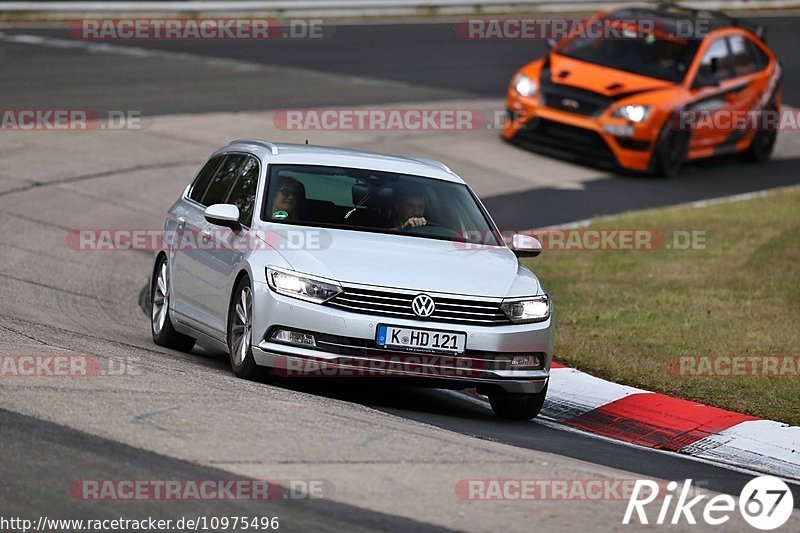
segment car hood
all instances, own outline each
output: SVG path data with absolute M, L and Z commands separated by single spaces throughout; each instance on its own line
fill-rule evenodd
M 343 230 L 301 228 L 306 236 L 319 232 L 318 246 L 309 243 L 301 249 L 287 243 L 299 240 L 291 235 L 300 228 L 288 226 L 273 230 L 277 240 L 271 244 L 277 248 L 293 270 L 342 282 L 444 293 L 491 297 L 528 296 L 541 293 L 538 280 L 530 271 L 520 266 L 515 255 L 506 247 L 483 247 L 477 250 L 468 248 L 464 244 L 446 240 Z
M 554 54 L 550 56 L 550 67 L 553 82 L 570 86 L 610 96 L 616 96 L 649 91 L 674 86 L 671 82 L 639 75 Z M 560 77 L 561 72 L 569 73 L 565 76 Z

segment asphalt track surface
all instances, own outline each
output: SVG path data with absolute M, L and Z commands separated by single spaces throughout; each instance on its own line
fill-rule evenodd
M 100 507 L 93 502 L 64 498 L 65 488 L 78 479 L 87 479 L 87 473 L 114 479 L 163 479 L 167 471 L 171 479 L 222 480 L 244 480 L 248 478 L 174 459 L 0 409 L 4 462 L 24 465 L 24 471 L 3 468 L 5 489 L 2 496 L 2 516 L 37 516 L 44 513 L 51 518 L 89 518 L 104 520 L 129 515 L 124 503 L 112 503 Z M 389 516 L 322 499 L 290 500 L 279 497 L 269 503 L 269 517 L 278 516 L 291 530 L 314 531 L 386 531 L 391 530 L 442 531 L 446 529 L 397 517 Z M 162 501 L 148 506 L 149 516 L 189 517 L 206 516 L 263 516 L 263 502 L 178 502 Z M 32 449 L 45 452 L 41 458 L 32 455 Z
M 475 98 L 502 98 L 509 79 L 518 67 L 543 55 L 546 49 L 541 41 L 468 41 L 457 38 L 453 24 L 353 25 L 324 29 L 324 39 L 280 39 L 264 41 L 108 41 L 100 43 L 171 54 L 165 57 L 139 57 L 55 47 L 42 48 L 3 42 L 3 71 L 11 74 L 0 79 L 0 105 L 4 108 L 49 108 L 134 109 L 148 115 L 359 105 Z M 742 164 L 738 157 L 723 157 L 688 165 L 681 177 L 670 182 L 637 175 L 606 174 L 607 179 L 594 181 L 580 190 L 567 190 L 557 187 L 538 187 L 532 192 L 494 195 L 483 198 L 502 228 L 541 227 L 633 209 L 662 206 L 800 183 L 800 154 L 760 167 Z M 781 60 L 784 73 L 784 103 L 800 108 L 800 58 L 796 53 L 796 16 L 758 18 L 768 28 L 768 42 Z M 18 34 L 43 36 L 73 44 L 79 43 L 63 28 L 38 29 L 10 28 L 3 30 L 10 38 Z M 187 54 L 208 59 L 208 64 L 186 63 L 173 54 Z M 241 62 L 241 69 L 220 69 L 213 60 Z M 781 135 L 798 135 L 792 130 Z
M 681 457 L 613 443 L 539 424 L 500 421 L 486 408 L 444 392 L 391 385 L 279 382 L 271 385 L 231 379 L 224 356 L 199 349 L 192 356 L 162 350 L 150 342 L 138 295 L 150 263 L 149 256 L 90 258 L 62 250 L 64 231 L 82 225 L 82 210 L 93 209 L 93 197 L 104 216 L 120 216 L 120 227 L 139 219 L 132 212 L 157 218 L 160 211 L 144 203 L 163 204 L 181 178 L 166 186 L 154 179 L 140 183 L 99 176 L 95 188 L 58 182 L 58 172 L 52 168 L 35 184 L 0 169 L 0 215 L 5 226 L 0 294 L 0 345 L 5 353 L 67 352 L 140 358 L 148 378 L 46 386 L 0 382 L 0 436 L 5 457 L 0 463 L 2 514 L 110 517 L 124 515 L 253 514 L 253 504 L 230 502 L 208 504 L 151 502 L 100 506 L 68 498 L 64 487 L 74 479 L 109 479 L 279 477 L 247 466 L 254 454 L 275 472 L 292 461 L 270 463 L 268 458 L 306 447 L 336 456 L 320 461 L 318 468 L 337 483 L 360 478 L 347 471 L 339 482 L 329 464 L 359 461 L 336 449 L 348 446 L 347 431 L 378 442 L 376 454 L 390 455 L 399 469 L 414 469 L 415 458 L 437 445 L 467 455 L 485 453 L 488 465 L 471 464 L 455 476 L 499 477 L 488 458 L 514 456 L 510 464 L 522 472 L 535 456 L 562 458 L 638 476 L 680 480 L 691 477 L 710 490 L 736 495 L 752 476 Z M 456 40 L 451 25 L 337 26 L 334 36 L 321 42 L 136 43 L 138 47 L 188 53 L 212 59 L 204 66 L 156 56 L 122 57 L 117 54 L 0 41 L 0 108 L 52 108 L 139 109 L 150 115 L 441 100 L 499 95 L 516 67 L 542 52 L 537 42 L 474 43 Z M 726 160 L 696 165 L 682 178 L 670 182 L 610 175 L 579 190 L 540 189 L 484 199 L 503 226 L 545 225 L 630 209 L 668 204 L 799 183 L 800 161 L 785 159 L 761 169 Z M 435 527 L 400 512 L 377 512 L 368 494 L 387 490 L 380 481 L 395 470 L 363 473 L 363 506 L 325 501 L 277 502 L 269 509 L 295 530 L 426 530 Z M 767 19 L 771 44 L 785 62 L 785 102 L 800 106 L 800 61 L 795 55 L 794 18 Z M 131 427 L 118 413 L 153 413 L 166 404 L 182 406 L 185 417 Z M 575 524 L 596 525 L 607 531 L 619 527 L 605 516 L 573 508 Z M 266 65 L 263 70 L 217 71 L 213 58 L 233 59 Z M 66 38 L 63 30 L 13 28 L 3 33 Z M 236 418 L 241 409 L 227 410 L 220 405 L 241 405 L 244 397 L 255 417 Z M 13 142 L 0 149 L 3 158 L 18 158 L 23 145 Z M 463 525 L 450 510 L 442 510 L 444 526 Z M 251 433 L 268 426 L 271 437 L 255 443 Z M 204 423 L 209 426 L 190 433 L 182 423 Z M 386 448 L 385 440 L 397 440 L 402 453 Z M 533 200 L 543 206 L 532 220 L 529 208 Z M 426 456 L 421 468 L 433 470 L 437 461 Z M 331 423 L 339 415 L 350 417 L 348 425 Z M 795 506 L 800 508 L 800 489 L 794 484 Z M 522 524 L 502 523 L 497 526 L 515 530 Z M 316 433 L 330 442 L 311 444 Z M 376 427 L 377 436 L 360 428 Z M 518 508 L 503 516 L 512 520 Z
M 72 97 L 88 96 L 96 107 L 103 108 L 104 101 L 112 108 L 125 107 L 145 110 L 149 113 L 205 112 L 273 108 L 301 105 L 326 106 L 352 102 L 352 96 L 358 96 L 358 103 L 412 101 L 419 98 L 417 91 L 424 89 L 481 97 L 495 97 L 504 93 L 511 76 L 519 67 L 544 55 L 547 45 L 537 40 L 473 41 L 457 38 L 453 23 L 342 25 L 324 29 L 322 39 L 230 40 L 204 41 L 127 41 L 132 45 L 148 49 L 158 49 L 343 75 L 398 82 L 415 89 L 405 94 L 364 94 L 350 95 L 319 90 L 324 88 L 292 86 L 293 95 L 276 94 L 275 88 L 292 80 L 271 79 L 266 87 L 254 78 L 251 84 L 242 85 L 231 79 L 224 95 L 216 92 L 222 80 L 205 77 L 205 73 L 180 73 L 185 81 L 204 79 L 205 84 L 181 84 L 173 94 L 137 92 L 133 95 L 124 93 L 132 78 L 144 83 L 167 74 L 158 70 L 129 72 L 127 77 L 118 76 L 114 71 L 99 68 L 93 73 L 70 76 L 66 65 L 61 63 L 57 81 L 67 92 L 58 96 L 57 103 L 69 102 Z M 800 107 L 800 58 L 796 53 L 797 16 L 757 18 L 768 30 L 768 44 L 781 60 L 784 71 L 786 90 L 785 103 Z M 46 98 L 49 94 L 29 93 L 35 86 L 25 89 L 9 86 L 3 99 Z M 39 29 L 32 31 L 27 29 L 7 29 L 8 33 L 22 32 L 69 39 L 69 32 L 64 29 Z M 97 92 L 98 84 L 106 89 L 103 100 Z M 172 69 L 176 74 L 182 68 L 176 63 Z

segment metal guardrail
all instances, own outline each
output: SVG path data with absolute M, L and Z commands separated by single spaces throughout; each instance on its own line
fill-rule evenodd
M 128 12 L 145 11 L 156 12 L 160 11 L 177 12 L 193 11 L 208 12 L 214 11 L 311 12 L 350 11 L 367 10 L 371 12 L 404 10 L 435 13 L 442 10 L 480 11 L 495 8 L 510 8 L 554 11 L 559 10 L 584 9 L 595 11 L 603 8 L 628 4 L 653 5 L 657 3 L 638 0 L 619 0 L 611 2 L 594 2 L 589 0 L 377 0 L 211 0 L 153 1 L 149 0 L 135 1 L 68 1 L 0 1 L 0 11 L 124 11 Z M 688 6 L 703 9 L 775 9 L 800 7 L 800 0 L 699 0 L 684 2 Z

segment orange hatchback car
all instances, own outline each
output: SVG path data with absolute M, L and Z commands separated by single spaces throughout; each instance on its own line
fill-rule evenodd
M 657 10 L 628 8 L 599 14 L 583 23 L 586 28 L 596 24 L 609 31 L 569 35 L 553 45 L 548 55 L 521 68 L 512 79 L 507 94 L 507 114 L 502 135 L 503 139 L 530 149 L 599 166 L 649 172 L 664 176 L 678 175 L 684 161 L 737 152 L 757 162 L 769 160 L 776 141 L 781 101 L 781 69 L 778 60 L 765 43 L 763 29 L 720 13 L 676 8 Z

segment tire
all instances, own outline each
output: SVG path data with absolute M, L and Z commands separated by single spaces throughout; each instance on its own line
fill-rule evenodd
M 244 276 L 237 284 L 232 294 L 228 315 L 227 335 L 229 352 L 229 359 L 233 373 L 238 377 L 243 379 L 252 380 L 259 378 L 262 374 L 261 370 L 255 362 L 252 352 L 252 326 L 253 294 L 249 279 Z
M 166 256 L 160 256 L 157 260 L 150 292 L 151 302 L 151 331 L 153 340 L 157 345 L 181 351 L 190 352 L 195 345 L 196 339 L 176 331 L 173 326 L 169 314 L 170 288 L 170 281 L 169 270 Z
M 743 154 L 745 160 L 756 163 L 764 163 L 770 160 L 777 138 L 777 129 L 762 130 L 760 129 L 755 131 L 755 135 L 747 149 Z M 768 112 L 778 112 L 773 106 L 772 108 L 765 110 Z
M 660 177 L 669 178 L 675 177 L 679 175 L 687 155 L 691 138 L 691 131 L 682 131 L 674 127 L 675 121 L 673 118 L 667 120 L 658 139 L 653 155 L 654 159 L 653 169 L 655 174 Z
M 497 416 L 502 418 L 516 420 L 531 420 L 538 415 L 544 403 L 547 391 L 547 384 L 544 389 L 539 393 L 513 394 L 490 394 L 489 398 L 492 409 Z

